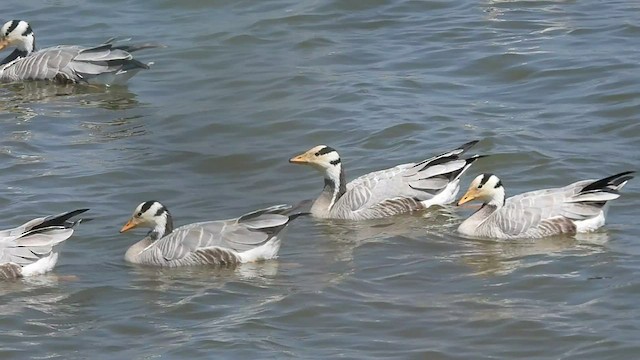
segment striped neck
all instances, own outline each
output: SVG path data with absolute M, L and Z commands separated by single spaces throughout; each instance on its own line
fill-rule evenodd
M 174 230 L 172 218 L 168 211 L 165 211 L 155 217 L 155 222 L 156 224 L 154 228 L 149 232 L 148 236 L 154 240 L 158 240 L 170 234 Z
M 330 194 L 330 201 L 328 205 L 329 211 L 335 205 L 336 201 L 346 193 L 346 177 L 345 172 L 342 167 L 339 163 L 334 166 L 330 168 L 325 172 L 324 187 L 323 192 Z

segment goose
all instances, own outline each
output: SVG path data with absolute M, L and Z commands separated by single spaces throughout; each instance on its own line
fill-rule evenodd
M 22 20 L 12 20 L 5 23 L 0 30 L 0 51 L 9 45 L 17 47 L 12 53 L 0 62 L 0 82 L 14 82 L 28 80 L 46 80 L 63 83 L 123 84 L 140 70 L 149 68 L 149 64 L 145 64 L 133 58 L 130 52 L 148 48 L 161 47 L 163 45 L 153 44 L 118 46 L 113 44 L 114 39 L 109 40 L 103 44 L 92 47 L 85 47 L 73 45 L 62 45 L 36 50 L 35 45 L 35 36 L 30 24 Z
M 305 152 L 290 159 L 289 163 L 309 165 L 324 175 L 324 189 L 313 203 L 310 211 L 311 215 L 318 218 L 356 220 L 375 219 L 425 209 L 433 205 L 443 205 L 453 202 L 459 190 L 460 177 L 471 164 L 483 156 L 475 155 L 465 159 L 459 156 L 479 141 L 471 141 L 455 149 L 416 163 L 406 163 L 387 169 L 369 173 L 359 177 L 347 183 L 340 156 L 335 149 L 326 145 L 318 145 Z
M 471 183 L 468 190 L 458 202 L 458 206 L 476 199 L 483 202 L 482 207 L 459 225 L 458 232 L 466 236 L 502 239 L 527 238 L 539 238 L 562 234 L 571 234 L 594 231 L 605 224 L 605 206 L 608 201 L 620 197 L 619 191 L 632 177 L 633 171 L 627 171 L 598 180 L 582 180 L 563 187 L 539 190 L 524 193 L 505 199 L 505 190 L 500 179 L 495 174 L 479 174 Z
M 0 279 L 13 279 L 43 274 L 52 270 L 56 264 L 58 257 L 56 246 L 71 237 L 74 231 L 73 227 L 84 219 L 79 219 L 73 222 L 69 219 L 90 210 L 88 209 L 79 209 L 73 211 L 46 217 L 37 218 L 15 228 L 0 231 Z
M 195 265 L 234 266 L 244 263 L 276 258 L 280 245 L 279 233 L 294 219 L 303 214 L 285 215 L 292 208 L 287 205 L 278 205 L 254 211 L 232 219 L 192 223 L 174 229 L 172 217 L 167 208 L 158 201 L 150 200 L 138 205 L 129 221 L 119 230 L 122 233 L 140 226 L 152 228 L 145 238 L 131 246 L 126 252 L 124 257 L 127 262 L 138 264 L 167 267 L 191 266 Z

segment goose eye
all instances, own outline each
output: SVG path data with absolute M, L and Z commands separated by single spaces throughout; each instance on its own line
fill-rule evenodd
M 140 217 L 142 216 L 142 212 L 140 212 L 135 216 Z

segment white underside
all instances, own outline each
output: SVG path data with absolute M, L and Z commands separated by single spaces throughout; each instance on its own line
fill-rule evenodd
M 445 205 L 454 202 L 459 191 L 459 184 L 460 180 L 458 179 L 448 184 L 445 189 L 432 198 L 427 200 L 421 201 L 421 202 L 425 208 L 435 205 Z
M 56 264 L 58 259 L 58 253 L 52 252 L 49 256 L 42 258 L 31 264 L 22 267 L 22 275 L 26 277 L 28 276 L 39 275 L 43 274 L 52 270 Z
M 576 232 L 580 233 L 583 232 L 590 232 L 595 230 L 601 227 L 605 224 L 605 215 L 604 211 L 600 211 L 599 215 L 595 217 L 580 221 L 573 221 L 576 226 Z
M 252 262 L 272 259 L 276 257 L 280 247 L 280 240 L 277 235 L 266 243 L 258 247 L 248 250 L 244 252 L 238 253 L 242 263 Z

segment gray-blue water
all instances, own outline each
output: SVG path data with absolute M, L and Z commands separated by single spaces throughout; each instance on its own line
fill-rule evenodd
M 177 224 L 233 217 L 263 206 L 315 197 L 322 187 L 322 179 L 311 169 L 288 164 L 289 157 L 320 143 L 338 148 L 349 178 L 401 163 L 420 160 L 473 139 L 482 139 L 475 152 L 494 155 L 477 162 L 463 179 L 464 189 L 476 173 L 489 171 L 500 175 L 509 195 L 639 168 L 640 149 L 640 3 L 633 1 L 386 1 L 382 0 L 314 1 L 164 1 L 29 0 L 4 3 L 1 22 L 20 18 L 32 23 L 40 48 L 60 44 L 95 45 L 113 36 L 165 43 L 168 47 L 138 54 L 139 59 L 156 63 L 132 79 L 127 87 L 96 88 L 25 84 L 0 85 L 0 225 L 7 229 L 35 217 L 88 206 L 95 221 L 81 225 L 64 247 L 57 267 L 50 275 L 2 284 L 0 295 L 0 358 L 5 359 L 141 359 L 390 358 L 431 359 L 526 358 L 549 359 L 631 359 L 640 352 L 638 298 L 640 294 L 639 182 L 636 178 L 610 206 L 606 226 L 595 234 L 511 243 L 462 239 L 453 230 L 469 210 L 450 215 L 441 210 L 356 225 L 301 218 L 289 227 L 277 260 L 219 271 L 203 268 L 160 270 L 127 265 L 122 259 L 125 250 L 145 232 L 117 233 L 140 201 L 159 199 L 171 209 Z

